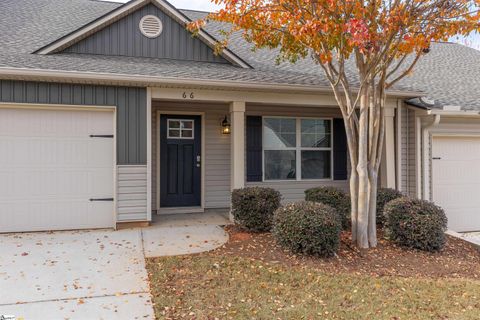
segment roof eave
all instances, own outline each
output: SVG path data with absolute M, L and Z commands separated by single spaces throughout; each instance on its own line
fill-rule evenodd
M 171 85 L 180 86 L 211 87 L 239 90 L 266 90 L 276 92 L 284 92 L 312 94 L 327 93 L 332 93 L 332 88 L 328 86 L 293 84 L 285 84 L 261 82 L 255 82 L 228 80 L 195 79 L 187 78 L 174 78 L 153 76 L 103 73 L 87 72 L 50 70 L 18 68 L 4 68 L 0 67 L 0 78 L 30 80 L 65 82 L 85 82 L 99 84 L 106 84 L 104 83 L 123 85 L 154 86 Z M 426 95 L 422 92 L 394 90 L 390 90 L 386 92 L 389 97 L 393 97 L 406 99 Z
M 471 117 L 473 116 L 480 117 L 480 111 L 470 110 L 451 111 L 447 110 L 432 109 L 427 112 L 430 115 L 436 115 L 456 117 Z

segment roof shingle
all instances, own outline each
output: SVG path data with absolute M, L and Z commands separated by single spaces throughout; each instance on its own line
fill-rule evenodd
M 238 35 L 233 36 L 229 48 L 255 69 L 244 69 L 230 65 L 200 62 L 173 60 L 61 53 L 50 55 L 31 54 L 36 50 L 74 31 L 95 19 L 119 7 L 120 3 L 105 2 L 92 0 L 3 0 L 0 12 L 0 68 L 18 68 L 137 75 L 186 79 L 236 81 L 260 83 L 302 85 L 327 87 L 328 83 L 319 67 L 310 59 L 304 59 L 295 64 L 287 62 L 276 64 L 275 59 L 279 51 L 264 49 L 252 51 L 251 46 Z M 414 74 L 403 80 L 396 89 L 425 92 L 429 98 L 435 101 L 434 108 L 455 105 L 465 110 L 480 110 L 480 51 L 456 44 L 440 43 L 432 45 L 431 52 L 421 60 Z M 224 25 L 217 23 L 211 23 L 206 26 L 206 31 L 218 38 Z M 193 20 L 203 17 L 207 13 L 182 9 L 183 13 Z M 350 65 L 348 70 L 353 80 L 355 73 L 354 66 Z

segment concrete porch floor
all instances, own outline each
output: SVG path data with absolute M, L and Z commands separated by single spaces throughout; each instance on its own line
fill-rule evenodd
M 152 219 L 152 226 L 167 227 L 179 226 L 210 225 L 227 225 L 232 224 L 228 217 L 229 214 L 227 210 L 207 210 L 206 212 L 200 213 L 191 213 L 169 214 L 160 215 L 156 214 L 153 214 Z
M 151 227 L 142 228 L 142 233 L 144 245 L 145 257 L 152 257 L 191 254 L 212 250 L 222 245 L 228 241 L 228 235 L 221 226 L 227 225 L 231 223 L 223 212 L 207 212 L 203 213 L 197 213 L 166 215 L 154 215 Z

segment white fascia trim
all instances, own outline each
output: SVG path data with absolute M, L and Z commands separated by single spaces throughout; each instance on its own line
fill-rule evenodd
M 439 110 L 435 110 L 433 109 L 428 111 L 428 114 L 431 115 L 451 116 L 460 117 L 465 117 L 480 116 L 480 111 L 473 111 L 469 110 L 461 111 L 457 111 Z
M 36 54 L 48 54 L 53 53 L 75 42 L 79 39 L 83 39 L 84 36 L 97 29 L 107 25 L 113 20 L 149 3 L 152 3 L 164 11 L 173 18 L 185 26 L 192 21 L 182 14 L 168 3 L 162 0 L 137 0 L 126 4 L 118 9 L 114 9 L 111 13 L 101 18 L 93 23 L 79 29 L 73 33 L 40 49 Z M 225 49 L 221 52 L 223 57 L 234 64 L 243 68 L 253 68 L 228 49 Z M 199 37 L 213 47 L 214 47 L 217 41 L 203 30 L 199 30 L 198 35 Z
M 241 81 L 227 80 L 194 79 L 188 78 L 173 78 L 152 76 L 119 74 L 53 70 L 43 69 L 9 68 L 4 68 L 0 67 L 0 78 L 3 77 L 9 79 L 17 77 L 28 78 L 34 78 L 36 77 L 58 82 L 67 81 L 78 81 L 103 82 L 129 84 L 135 84 L 143 86 L 168 85 L 202 87 L 209 87 L 226 88 L 236 90 L 261 90 L 302 93 L 324 93 L 332 94 L 332 89 L 327 86 L 303 85 L 268 83 L 267 82 L 261 83 Z M 402 91 L 391 90 L 386 92 L 389 97 L 408 98 L 423 96 L 424 92 Z

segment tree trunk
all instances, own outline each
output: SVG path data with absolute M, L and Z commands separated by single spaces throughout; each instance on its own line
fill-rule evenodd
M 369 213 L 368 198 L 368 187 L 369 185 L 368 170 L 368 96 L 366 90 L 363 91 L 360 101 L 359 137 L 358 138 L 358 163 L 356 168 L 358 175 L 358 205 L 357 238 L 357 244 L 359 248 L 365 249 L 369 248 L 368 233 Z
M 377 232 L 376 221 L 377 203 L 378 181 L 378 171 L 373 168 L 369 170 L 369 212 L 368 236 L 369 243 L 370 247 L 377 247 Z
M 376 211 L 376 203 L 378 187 L 378 176 L 384 137 L 384 107 L 386 97 L 384 93 L 384 78 L 382 77 L 377 81 L 373 78 L 367 79 L 359 94 L 360 115 L 356 113 L 355 99 L 345 94 L 341 94 L 336 86 L 332 86 L 335 96 L 343 115 L 346 132 L 351 168 L 349 183 L 350 187 L 351 207 L 352 241 L 361 249 L 366 249 L 377 246 Z M 344 87 L 344 92 L 348 92 L 348 87 Z
M 351 207 L 351 226 L 352 238 L 352 242 L 356 243 L 357 239 L 358 217 L 358 175 L 356 171 L 356 167 L 352 162 L 352 167 L 350 179 L 350 185 Z

